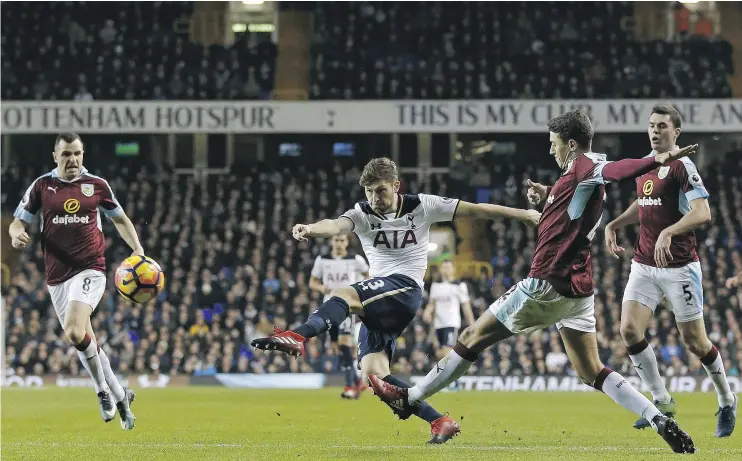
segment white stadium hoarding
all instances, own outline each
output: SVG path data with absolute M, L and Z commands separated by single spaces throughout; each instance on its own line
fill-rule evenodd
M 145 375 L 137 375 L 121 376 L 122 384 L 138 389 L 191 386 L 222 386 L 230 388 L 276 389 L 319 389 L 323 387 L 339 387 L 343 385 L 343 376 L 338 374 L 330 375 L 318 373 L 285 373 L 263 374 L 237 373 L 229 374 L 219 373 L 214 375 L 204 376 L 177 375 L 172 377 L 163 375 L 156 377 Z M 520 392 L 594 392 L 593 388 L 582 383 L 576 376 L 560 375 L 545 375 L 541 376 L 464 376 L 459 379 L 458 391 Z M 67 377 L 62 375 L 38 376 L 34 375 L 16 376 L 10 370 L 6 370 L 2 387 L 36 388 L 41 387 L 93 387 L 92 381 L 87 377 Z M 705 375 L 663 377 L 667 389 L 671 394 L 692 392 L 715 393 L 713 382 Z M 729 375 L 728 380 L 732 391 L 738 394 L 742 393 L 742 378 Z M 626 379 L 636 388 L 644 392 L 649 392 L 638 376 L 627 376 Z M 399 376 L 414 385 L 425 377 L 423 376 Z M 444 391 L 453 390 L 453 385 Z
M 419 133 L 473 133 L 494 132 L 517 133 L 543 133 L 548 119 L 573 109 L 581 107 L 591 118 L 598 133 L 618 133 L 644 131 L 652 106 L 659 101 L 647 100 L 392 100 L 388 101 L 320 101 L 296 102 L 274 101 L 164 101 L 48 102 L 2 101 L 2 134 L 56 133 L 66 131 L 85 133 Z M 683 129 L 687 132 L 742 132 L 742 99 L 665 100 L 678 108 L 684 119 Z

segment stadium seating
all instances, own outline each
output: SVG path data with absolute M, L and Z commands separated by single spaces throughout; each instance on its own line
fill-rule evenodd
M 215 99 L 266 99 L 273 87 L 276 48 L 274 44 L 258 42 L 253 34 L 241 34 L 231 47 L 213 46 L 206 47 L 189 42 L 188 26 L 178 27 L 179 21 L 187 21 L 194 2 L 150 2 L 120 3 L 114 8 L 93 2 L 36 2 L 32 8 L 24 3 L 9 2 L 2 7 L 3 99 L 28 100 Z
M 165 373 L 211 374 L 218 371 L 299 372 L 334 370 L 336 359 L 323 336 L 311 341 L 306 358 L 298 360 L 253 351 L 248 345 L 252 338 L 270 333 L 274 325 L 284 328 L 299 323 L 317 306 L 320 296 L 307 290 L 309 274 L 315 255 L 329 250 L 325 241 L 296 244 L 290 237 L 290 223 L 338 215 L 363 194 L 355 182 L 359 170 L 337 166 L 315 173 L 290 168 L 275 170 L 258 166 L 239 175 L 213 176 L 203 183 L 182 177 L 156 174 L 126 159 L 98 172 L 107 176 L 127 212 L 133 217 L 147 252 L 162 263 L 169 278 L 167 290 L 158 301 L 141 307 L 126 302 L 110 286 L 92 322 L 115 367 L 124 372 L 143 373 L 156 368 Z M 726 359 L 729 375 L 739 374 L 742 358 L 739 299 L 723 287 L 724 279 L 742 268 L 742 225 L 736 212 L 742 203 L 740 152 L 733 152 L 725 162 L 723 174 L 718 164 L 705 169 L 704 176 L 712 195 L 713 225 L 699 233 L 705 275 L 707 322 L 710 333 Z M 19 374 L 82 373 L 75 350 L 64 343 L 43 282 L 43 260 L 37 243 L 23 254 L 22 266 L 6 296 L 8 306 L 7 363 Z M 557 332 L 553 329 L 514 339 L 485 352 L 471 373 L 522 375 L 563 372 L 569 369 Z M 496 223 L 492 228 L 494 278 L 467 279 L 476 316 L 500 294 L 527 273 L 529 256 L 516 248 L 533 248 L 534 233 L 516 224 Z M 594 265 L 596 276 L 598 325 L 602 358 L 613 368 L 628 372 L 631 367 L 618 331 L 621 294 L 628 275 L 628 262 L 614 262 L 596 243 Z M 679 342 L 670 314 L 663 310 L 651 328 L 663 373 L 704 373 L 698 362 L 682 349 L 666 346 Z M 419 317 L 400 341 L 394 367 L 401 372 L 421 373 L 429 369 L 434 352 L 432 329 Z M 520 185 L 524 171 L 510 165 L 492 174 L 493 200 L 503 204 L 525 206 Z M 12 210 L 27 183 L 42 171 L 14 165 L 3 174 L 3 211 Z M 109 223 L 107 256 L 110 266 L 127 255 L 127 250 Z M 430 184 L 418 184 L 408 177 L 409 186 L 421 191 L 440 190 L 443 177 Z M 626 207 L 632 194 L 615 192 L 609 197 Z M 473 192 L 449 187 L 451 195 Z M 617 204 L 606 210 L 611 216 L 620 211 Z
M 380 4 L 375 2 L 317 2 L 314 11 L 313 61 L 311 95 L 315 99 L 389 99 L 566 98 L 727 97 L 731 94 L 726 77 L 732 70 L 730 45 L 723 41 L 694 40 L 678 43 L 653 42 L 635 43 L 624 25 L 633 13 L 630 2 L 581 2 L 578 9 L 571 3 L 547 2 L 448 2 L 401 2 Z
M 733 73 L 730 44 L 722 40 L 692 40 L 676 43 L 635 43 L 622 25 L 633 13 L 629 2 L 583 2 L 578 9 L 567 3 L 439 3 L 315 2 L 310 96 L 315 99 L 480 98 L 726 97 L 730 96 L 727 74 Z M 185 22 L 193 8 L 193 2 L 154 2 L 118 4 L 114 10 L 95 3 L 63 2 L 36 3 L 32 9 L 23 3 L 8 2 L 2 10 L 3 99 L 29 100 L 196 99 L 267 99 L 273 87 L 276 45 L 251 33 L 240 34 L 232 47 L 202 46 L 190 42 Z

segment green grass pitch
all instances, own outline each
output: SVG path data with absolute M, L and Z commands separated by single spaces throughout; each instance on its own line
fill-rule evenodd
M 439 411 L 446 411 L 462 425 L 462 434 L 443 446 L 426 446 L 430 426 L 415 418 L 398 422 L 389 409 L 368 392 L 358 401 L 340 400 L 340 388 L 310 391 L 242 390 L 203 387 L 139 390 L 133 408 L 138 418 L 136 428 L 130 432 L 122 431 L 117 420 L 105 425 L 100 418 L 95 395 L 91 389 L 2 389 L 2 460 L 107 460 L 201 460 L 386 460 L 568 460 L 645 460 L 678 459 L 652 430 L 637 431 L 631 427 L 635 417 L 599 393 L 518 393 L 472 392 L 443 393 L 430 400 Z M 730 438 L 720 440 L 714 437 L 716 403 L 714 394 L 677 394 L 679 424 L 692 435 L 699 450 L 693 460 L 742 460 L 742 428 Z

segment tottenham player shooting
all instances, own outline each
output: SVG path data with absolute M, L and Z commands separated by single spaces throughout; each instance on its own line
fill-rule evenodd
M 397 339 L 415 317 L 422 304 L 423 279 L 428 265 L 428 246 L 431 224 L 453 220 L 458 216 L 491 219 L 504 217 L 520 220 L 532 226 L 537 225 L 541 214 L 534 210 L 522 210 L 487 204 L 474 204 L 454 199 L 424 194 L 399 194 L 400 185 L 396 165 L 389 158 L 375 158 L 365 166 L 359 182 L 364 189 L 367 200 L 357 204 L 337 219 L 327 219 L 314 224 L 298 224 L 292 229 L 295 239 L 302 241 L 309 237 L 327 237 L 354 232 L 358 235 L 370 264 L 370 279 L 355 283 L 333 290 L 330 298 L 302 325 L 292 331 L 278 331 L 272 336 L 251 341 L 254 347 L 269 350 L 276 350 L 294 355 L 303 355 L 305 339 L 320 335 L 336 324 L 342 323 L 352 312 L 362 320 L 359 337 L 359 359 L 363 375 L 376 374 L 387 382 L 406 387 L 407 383 L 390 374 L 390 365 L 394 355 Z M 416 408 L 415 415 L 431 424 L 431 443 L 444 443 L 460 431 L 458 423 L 425 404 Z

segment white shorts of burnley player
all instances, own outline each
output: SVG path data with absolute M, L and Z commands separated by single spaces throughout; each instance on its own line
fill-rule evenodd
M 410 411 L 421 402 L 445 388 L 464 374 L 474 364 L 485 349 L 514 335 L 529 332 L 556 324 L 573 367 L 580 379 L 611 397 L 616 403 L 646 419 L 676 453 L 693 453 L 695 449 L 692 439 L 682 431 L 674 420 L 661 414 L 657 408 L 618 373 L 604 366 L 598 355 L 594 309 L 594 292 L 590 252 L 592 240 L 601 221 L 607 183 L 634 178 L 670 161 L 695 152 L 695 146 L 643 159 L 607 162 L 604 155 L 590 152 L 593 130 L 588 117 L 580 111 L 571 111 L 549 121 L 551 152 L 563 173 L 552 187 L 529 181 L 528 197 L 532 204 L 544 203 L 531 270 L 528 277 L 515 285 L 494 303 L 474 324 L 463 331 L 452 351 L 412 388 L 406 390 L 369 376 L 374 391 L 390 407 Z
M 718 404 L 716 437 L 727 437 L 732 434 L 736 421 L 737 399 L 728 382 L 721 355 L 708 338 L 703 319 L 703 294 L 701 265 L 699 261 L 694 230 L 711 221 L 708 193 L 694 163 L 688 158 L 682 158 L 644 174 L 636 179 L 638 199 L 622 214 L 606 226 L 605 231 L 607 251 L 615 257 L 624 250 L 616 244 L 616 231 L 631 224 L 639 222 L 639 233 L 628 283 L 624 292 L 621 320 L 621 333 L 633 364 L 642 381 L 649 389 L 658 408 L 666 415 L 674 415 L 677 411 L 675 402 L 668 392 L 660 375 L 654 350 L 645 337 L 645 332 L 658 304 L 664 299 L 675 317 L 681 339 L 690 352 L 699 358 L 716 390 Z M 676 109 L 668 105 L 658 105 L 653 108 L 648 125 L 648 134 L 653 149 L 647 158 L 674 147 L 681 130 L 682 120 Z M 638 429 L 646 428 L 650 423 L 641 417 L 633 426 Z
M 135 418 L 129 405 L 135 398 L 133 391 L 122 387 L 113 371 L 105 351 L 97 345 L 90 317 L 100 301 L 106 286 L 104 249 L 105 243 L 101 225 L 101 213 L 110 218 L 123 238 L 136 254 L 144 254 L 133 225 L 116 200 L 107 181 L 88 172 L 83 165 L 83 142 L 77 134 L 65 133 L 58 136 L 54 144 L 53 158 L 57 166 L 54 170 L 37 178 L 26 191 L 14 214 L 15 218 L 9 229 L 13 248 L 24 249 L 31 242 L 27 230 L 36 215 L 41 211 L 41 236 L 44 246 L 46 281 L 53 305 L 67 340 L 77 349 L 81 361 L 93 380 L 103 420 L 108 423 L 115 417 L 117 408 L 120 415 L 122 429 L 129 430 L 133 428 Z

